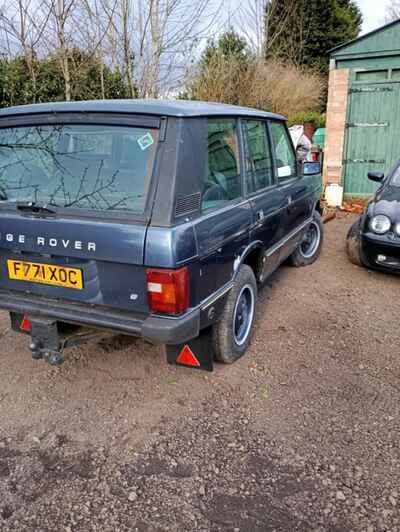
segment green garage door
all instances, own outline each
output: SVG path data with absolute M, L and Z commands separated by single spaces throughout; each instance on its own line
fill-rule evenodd
M 400 157 L 400 142 L 399 138 L 400 124 L 400 92 L 398 83 L 361 84 L 357 83 L 353 85 L 349 92 L 348 109 L 348 121 L 346 125 L 346 139 L 344 165 L 344 191 L 346 195 L 361 196 L 372 195 L 378 186 L 367 179 L 368 171 L 382 171 L 386 173 Z

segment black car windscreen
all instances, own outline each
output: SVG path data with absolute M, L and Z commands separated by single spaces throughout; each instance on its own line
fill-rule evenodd
M 145 204 L 154 162 L 159 130 L 140 127 L 122 126 L 61 124 L 59 125 L 42 125 L 4 128 L 0 128 L 0 204 L 4 202 L 30 202 L 64 208 L 85 209 L 105 211 L 128 211 L 140 214 L 144 212 Z

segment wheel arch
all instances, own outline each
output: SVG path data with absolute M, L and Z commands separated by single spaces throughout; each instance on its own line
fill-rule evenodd
M 234 265 L 234 280 L 238 273 L 239 269 L 242 264 L 246 264 L 252 269 L 254 274 L 257 281 L 259 281 L 262 273 L 263 267 L 263 261 L 265 250 L 265 248 L 262 241 L 254 241 L 246 247 L 240 255 L 236 259 Z
M 322 217 L 323 213 L 323 209 L 320 198 L 319 200 L 317 200 L 314 206 L 314 210 L 316 210 Z

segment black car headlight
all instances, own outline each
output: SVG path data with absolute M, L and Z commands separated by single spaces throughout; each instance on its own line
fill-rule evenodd
M 372 218 L 369 224 L 370 228 L 374 233 L 382 235 L 386 233 L 390 230 L 392 224 L 391 220 L 388 216 L 384 215 L 377 215 Z

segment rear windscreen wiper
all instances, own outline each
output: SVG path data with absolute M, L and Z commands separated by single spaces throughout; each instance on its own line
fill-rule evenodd
M 47 205 L 42 205 L 35 202 L 29 202 L 25 203 L 17 203 L 16 208 L 20 211 L 41 216 L 52 215 L 57 214 L 57 210 L 54 208 Z

